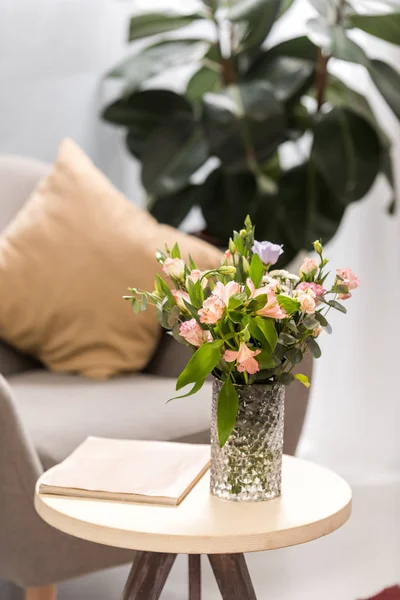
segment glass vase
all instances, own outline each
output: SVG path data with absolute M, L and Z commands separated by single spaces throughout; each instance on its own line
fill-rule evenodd
M 281 492 L 285 387 L 280 384 L 235 386 L 239 399 L 239 407 L 235 428 L 222 449 L 219 445 L 217 423 L 218 396 L 223 382 L 213 379 L 213 391 L 211 437 L 211 494 L 230 501 L 264 501 L 280 496 Z

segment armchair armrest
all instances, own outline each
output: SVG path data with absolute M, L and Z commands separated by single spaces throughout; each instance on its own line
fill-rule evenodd
M 19 352 L 4 342 L 0 340 L 0 374 L 6 377 L 35 368 L 41 364 L 36 360 Z

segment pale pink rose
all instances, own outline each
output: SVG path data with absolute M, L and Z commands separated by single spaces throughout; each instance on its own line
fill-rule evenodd
M 258 315 L 275 319 L 284 319 L 288 316 L 284 309 L 282 309 L 278 303 L 276 296 L 271 291 L 268 295 L 268 300 L 264 307 L 256 312 L 257 316 Z
M 227 307 L 229 302 L 230 297 L 240 292 L 241 290 L 240 284 L 234 281 L 230 281 L 225 285 L 221 282 L 217 282 L 212 292 L 212 295 L 217 297 L 221 299 Z
M 299 274 L 300 276 L 305 275 L 309 275 L 317 271 L 318 267 L 318 263 L 313 259 L 308 257 L 306 257 L 303 262 L 300 268 Z
M 250 350 L 244 342 L 240 343 L 239 351 L 234 351 L 228 350 L 224 353 L 224 357 L 223 357 L 226 362 L 232 362 L 236 361 L 237 370 L 240 372 L 246 372 L 250 374 L 254 374 L 260 370 L 258 362 L 253 358 L 258 355 L 262 350 L 256 350 L 254 351 Z
M 310 288 L 315 295 L 316 296 L 322 296 L 326 293 L 326 289 L 322 286 L 314 282 L 300 282 L 296 288 L 296 290 L 306 291 Z
M 212 295 L 204 301 L 203 306 L 198 312 L 200 319 L 201 323 L 211 324 L 215 324 L 219 320 L 220 320 L 224 313 L 225 305 L 223 301 L 218 297 Z
M 167 258 L 164 263 L 162 270 L 169 276 L 179 280 L 182 280 L 184 277 L 185 268 L 185 264 L 183 260 L 179 258 Z
M 182 309 L 182 310 L 186 310 L 186 307 L 184 303 L 184 300 L 189 303 L 190 303 L 190 297 L 188 293 L 182 290 L 178 290 L 172 289 L 171 292 L 173 296 L 178 307 Z
M 198 347 L 202 345 L 207 342 L 212 341 L 212 334 L 208 331 L 204 331 L 200 326 L 195 319 L 191 319 L 191 320 L 184 322 L 180 325 L 179 332 L 182 337 L 190 344 L 194 346 Z
M 186 287 L 188 287 L 188 280 L 193 281 L 191 282 L 195 283 L 202 278 L 203 272 L 198 269 L 196 269 L 191 271 L 190 276 L 189 274 L 186 278 Z M 203 289 L 207 286 L 207 280 L 205 276 L 201 281 L 201 285 Z
M 337 269 L 337 274 L 338 278 L 336 283 L 340 285 L 344 285 L 349 289 L 349 293 L 343 294 L 338 294 L 337 298 L 341 300 L 345 300 L 351 297 L 352 295 L 350 291 L 355 289 L 359 287 L 360 283 L 359 277 L 355 275 L 351 268 L 346 268 L 344 269 Z
M 297 292 L 297 289 L 295 294 L 295 298 L 300 304 L 300 308 L 301 312 L 309 314 L 314 314 L 316 306 L 316 301 L 314 292 L 310 288 L 309 290 Z

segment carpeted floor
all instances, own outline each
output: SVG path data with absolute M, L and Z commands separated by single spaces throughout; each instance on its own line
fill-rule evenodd
M 400 600 L 400 587 L 398 586 L 393 586 L 395 587 L 388 588 L 382 591 L 382 592 L 368 600 Z

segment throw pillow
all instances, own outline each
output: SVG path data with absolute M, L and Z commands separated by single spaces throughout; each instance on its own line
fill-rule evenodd
M 202 269 L 213 268 L 220 264 L 221 254 L 217 249 L 200 240 L 158 223 L 152 216 L 129 201 L 119 192 L 71 140 L 62 142 L 57 160 L 49 175 L 42 180 L 27 202 L 0 237 L 0 337 L 18 349 L 39 358 L 48 368 L 61 372 L 78 372 L 93 378 L 107 378 L 118 373 L 142 370 L 150 360 L 161 334 L 153 310 L 134 315 L 128 302 L 121 299 L 129 287 L 151 289 L 158 266 L 154 254 L 167 243 L 171 248 L 177 240 L 185 259 L 190 254 Z

